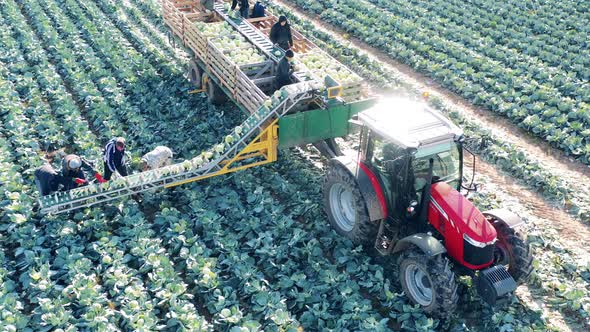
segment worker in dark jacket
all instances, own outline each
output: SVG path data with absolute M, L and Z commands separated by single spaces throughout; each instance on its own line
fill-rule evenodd
M 48 162 L 44 164 L 34 171 L 35 178 L 35 182 L 37 187 L 39 191 L 42 196 L 48 195 L 59 190 L 69 184 L 65 182 L 72 179 L 67 179 L 59 174 Z M 83 183 L 84 180 L 80 179 L 80 183 Z
M 265 8 L 260 1 L 257 1 L 254 6 L 253 9 L 252 14 L 252 18 L 258 18 L 265 17 Z
M 125 145 L 125 139 L 122 137 L 118 137 L 110 140 L 105 147 L 103 152 L 104 168 L 104 179 L 108 181 L 111 179 L 112 174 L 116 171 L 122 176 L 126 176 L 128 175 L 126 167 L 124 163 Z
M 287 50 L 293 47 L 293 42 L 291 30 L 290 26 L 285 16 L 280 16 L 279 21 L 272 26 L 270 33 L 270 39 L 273 43 L 278 45 L 285 50 Z
M 294 68 L 292 62 L 294 56 L 294 52 L 290 50 L 287 50 L 284 57 L 280 61 L 277 68 L 277 73 L 276 80 L 277 90 L 284 86 L 293 83 L 291 76 L 294 72 Z
M 240 11 L 241 16 L 245 19 L 249 18 L 248 17 L 249 11 L 249 4 L 248 0 L 237 0 L 232 0 L 232 3 L 231 10 L 234 10 L 236 7 L 239 1 L 240 7 L 239 11 Z

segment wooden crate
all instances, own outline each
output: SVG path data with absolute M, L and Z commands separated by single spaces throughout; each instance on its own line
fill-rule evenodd
M 194 25 L 194 21 L 186 17 L 183 18 L 185 30 L 184 39 L 185 44 L 199 57 L 201 61 L 205 61 L 208 47 L 207 44 L 208 38 L 199 31 Z
M 241 104 L 251 113 L 255 112 L 268 98 L 243 72 L 237 70 L 236 78 L 235 99 Z
M 348 102 L 363 99 L 368 96 L 368 89 L 366 83 L 363 81 L 357 81 L 359 82 L 350 83 L 346 85 L 343 85 L 342 96 L 343 99 Z
M 208 69 L 220 80 L 221 84 L 229 90 L 233 96 L 235 89 L 236 77 L 236 73 L 239 72 L 236 65 L 232 62 L 224 55 L 222 51 L 215 46 L 212 41 L 208 41 L 207 46 L 207 57 L 205 63 L 207 63 Z
M 184 32 L 182 15 L 179 9 L 175 6 L 174 1 L 170 0 L 165 0 L 162 2 L 162 6 L 164 21 L 167 26 L 169 26 L 173 33 L 181 39 L 183 39 Z
M 273 62 L 270 60 L 266 60 L 266 61 L 258 63 L 247 64 L 239 66 L 240 70 L 247 76 L 251 78 L 257 78 L 262 76 L 271 74 L 273 65 Z

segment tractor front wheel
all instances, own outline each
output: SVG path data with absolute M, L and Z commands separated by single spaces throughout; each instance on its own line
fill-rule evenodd
M 497 240 L 494 255 L 495 263 L 497 264 L 506 266 L 509 274 L 513 277 L 517 284 L 521 284 L 526 281 L 533 269 L 532 263 L 533 259 L 529 245 L 525 240 L 523 235 L 502 222 L 495 222 L 494 224 L 497 234 Z
M 401 253 L 398 261 L 399 265 L 399 274 L 400 282 L 405 293 L 412 302 L 421 306 L 424 311 L 441 318 L 448 317 L 455 309 L 458 301 L 457 288 L 457 284 L 455 281 L 455 275 L 451 270 L 448 258 L 441 255 L 431 256 L 427 255 L 417 248 L 413 247 Z
M 195 89 L 201 89 L 202 87 L 202 71 L 198 64 L 197 65 L 196 61 L 192 60 L 189 64 L 189 68 L 188 73 L 189 80 L 193 85 Z
M 342 167 L 336 166 L 331 166 L 325 177 L 323 185 L 323 200 L 325 211 L 329 218 L 331 224 L 337 233 L 347 237 L 357 244 L 370 244 L 374 243 L 378 228 L 378 223 L 372 222 L 369 217 L 365 201 L 353 176 L 346 170 Z

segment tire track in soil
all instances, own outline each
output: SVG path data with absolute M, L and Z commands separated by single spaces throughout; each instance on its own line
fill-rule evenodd
M 402 75 L 405 80 L 421 87 L 459 109 L 463 115 L 476 120 L 498 135 L 505 138 L 517 147 L 524 149 L 534 155 L 544 167 L 559 175 L 571 185 L 582 191 L 586 190 L 585 184 L 590 182 L 590 168 L 539 138 L 534 137 L 508 120 L 482 108 L 478 108 L 470 104 L 458 95 L 446 89 L 428 77 L 418 73 L 408 66 L 398 62 L 385 53 L 355 38 L 346 39 L 341 36 L 347 33 L 328 23 L 322 21 L 317 15 L 305 13 L 289 2 L 284 0 L 276 0 L 275 3 L 288 9 L 296 15 L 313 23 L 316 28 L 332 35 L 337 40 L 344 44 L 350 44 L 368 55 L 371 59 L 379 61 L 389 70 Z M 499 184 L 505 186 L 507 192 L 518 197 L 524 205 L 533 207 L 540 212 L 535 214 L 560 222 L 553 223 L 555 228 L 569 243 L 585 243 L 590 235 L 590 226 L 573 218 L 561 208 L 554 206 L 539 194 L 496 170 L 494 166 L 478 158 L 479 172 L 491 178 Z

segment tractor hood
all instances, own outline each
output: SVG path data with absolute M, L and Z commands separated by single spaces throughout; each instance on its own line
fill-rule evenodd
M 495 229 L 486 219 L 477 207 L 476 207 L 458 191 L 445 182 L 439 182 L 432 185 L 431 190 L 431 196 L 434 207 L 445 217 L 449 219 L 450 226 L 456 229 L 459 234 L 467 235 L 469 239 L 465 239 L 471 242 L 475 242 L 482 245 L 490 244 L 494 242 L 497 234 Z

